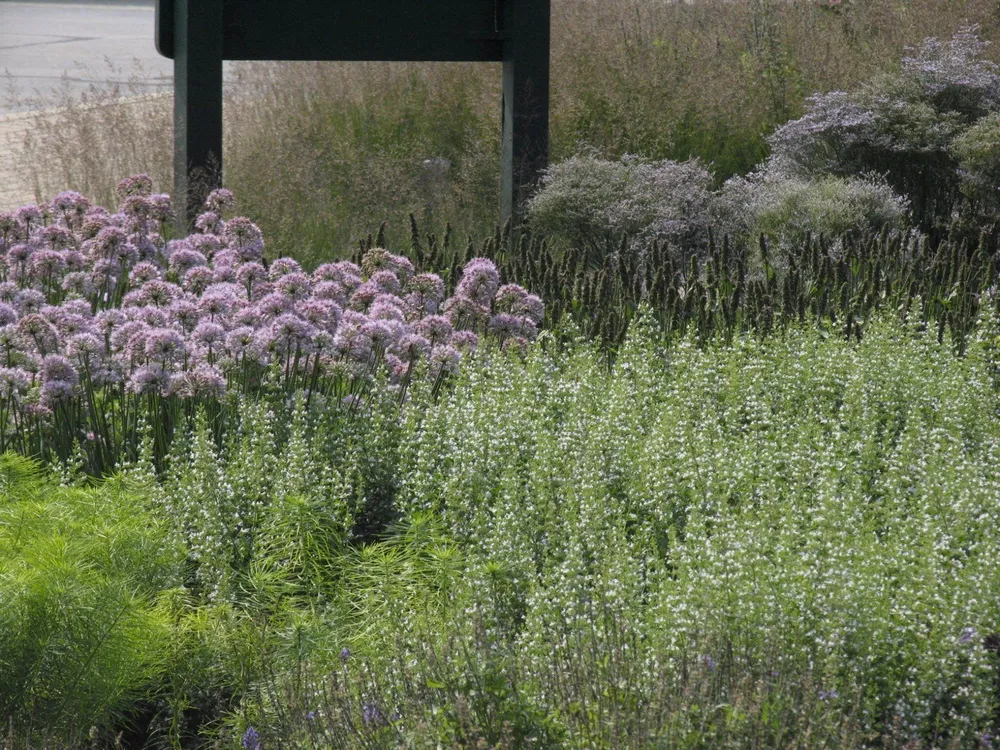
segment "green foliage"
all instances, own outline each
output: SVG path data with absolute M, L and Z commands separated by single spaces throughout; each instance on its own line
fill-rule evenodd
M 92 725 L 107 726 L 116 718 L 131 713 L 132 702 L 143 695 L 165 667 L 170 641 L 170 623 L 158 601 L 160 592 L 176 580 L 178 557 L 166 540 L 163 523 L 149 514 L 140 497 L 115 479 L 98 488 L 55 487 L 29 460 L 6 453 L 0 460 L 3 488 L 0 509 L 0 680 L 0 714 L 20 727 L 72 735 L 87 732 Z
M 735 178 L 726 184 L 720 210 L 731 230 L 753 239 L 763 235 L 779 248 L 786 251 L 807 241 L 809 234 L 837 238 L 854 231 L 864 234 L 877 234 L 884 230 L 903 230 L 907 219 L 908 207 L 906 200 L 898 197 L 885 182 L 878 179 L 824 177 L 808 179 L 763 173 L 746 179 Z

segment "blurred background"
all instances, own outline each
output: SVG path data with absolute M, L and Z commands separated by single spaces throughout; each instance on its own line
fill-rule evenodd
M 553 0 L 552 159 L 556 162 L 583 151 L 614 159 L 630 153 L 650 159 L 701 157 L 717 182 L 747 172 L 768 154 L 767 135 L 779 125 L 802 114 L 810 93 L 852 88 L 882 72 L 897 70 L 905 48 L 931 36 L 946 38 L 963 25 L 978 24 L 984 40 L 997 38 L 1000 10 L 996 0 L 640 0 Z M 411 213 L 424 231 L 442 234 L 448 222 L 458 237 L 488 235 L 498 217 L 500 69 L 496 64 L 227 63 L 225 182 L 237 195 L 240 210 L 260 225 L 274 254 L 290 254 L 307 263 L 342 256 L 384 221 L 389 244 L 409 238 Z M 0 2 L 0 68 L 8 72 L 0 119 L 0 209 L 48 198 L 61 189 L 77 189 L 100 203 L 113 204 L 115 183 L 128 174 L 148 172 L 159 190 L 171 189 L 171 63 L 154 52 L 152 1 Z

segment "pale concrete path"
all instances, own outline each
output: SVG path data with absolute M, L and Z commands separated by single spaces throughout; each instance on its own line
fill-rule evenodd
M 131 75 L 141 70 L 142 82 L 137 93 L 167 91 L 172 84 L 173 63 L 156 52 L 154 44 L 154 7 L 151 1 L 112 2 L 97 0 L 83 0 L 76 2 L 25 2 L 21 0 L 0 0 L 0 70 L 5 76 L 3 94 L 0 98 L 0 114 L 36 108 L 37 102 L 18 103 L 8 95 L 9 85 L 13 85 L 19 98 L 52 100 L 65 86 L 71 94 L 85 93 L 91 85 L 128 84 Z
M 152 0 L 0 0 L 0 132 L 0 210 L 9 210 L 35 200 L 35 188 L 26 172 L 18 165 L 20 145 L 38 115 L 37 108 L 55 107 L 65 92 L 75 97 L 95 86 L 105 89 L 116 84 L 131 93 L 152 94 L 169 92 L 173 81 L 173 63 L 156 52 L 154 44 L 154 6 Z M 141 75 L 141 84 L 131 81 Z

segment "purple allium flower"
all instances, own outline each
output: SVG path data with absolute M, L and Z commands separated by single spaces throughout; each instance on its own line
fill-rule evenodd
M 443 309 L 445 315 L 456 329 L 473 329 L 478 328 L 485 324 L 489 315 L 489 308 L 478 303 L 469 297 L 457 294 L 445 301 Z
M 508 313 L 499 313 L 491 318 L 488 325 L 489 332 L 502 340 L 512 336 L 521 336 L 523 327 L 522 322 L 522 318 Z
M 435 378 L 441 375 L 457 374 L 461 357 L 461 353 L 454 347 L 448 344 L 435 346 L 429 356 L 431 377 Z
M 31 380 L 28 374 L 21 369 L 5 367 L 0 367 L 0 400 L 10 401 L 19 399 L 28 390 Z
M 222 221 L 219 213 L 212 210 L 209 210 L 197 216 L 195 223 L 195 227 L 198 232 L 209 234 L 214 234 L 222 229 Z
M 225 210 L 232 209 L 236 203 L 234 195 L 230 190 L 223 188 L 219 188 L 210 192 L 205 201 L 205 207 L 209 210 L 220 214 Z
M 225 335 L 225 329 L 220 325 L 210 321 L 202 320 L 196 327 L 193 332 L 193 337 L 196 342 L 206 346 L 215 346 L 220 344 L 224 341 Z
M 453 334 L 450 341 L 451 345 L 455 347 L 460 351 L 467 354 L 473 353 L 477 348 L 479 341 L 478 335 L 471 331 L 458 331 Z
M 340 657 L 342 664 L 346 665 L 351 655 L 351 651 L 348 647 L 344 647 L 340 652 Z
M 144 365 L 136 369 L 126 384 L 126 390 L 130 393 L 138 395 L 167 395 L 171 389 L 171 376 L 161 368 L 157 366 Z
M 276 318 L 269 327 L 269 333 L 274 350 L 285 355 L 293 353 L 297 350 L 306 351 L 311 348 L 311 342 L 316 331 L 314 327 L 294 314 L 286 313 Z
M 146 174 L 140 174 L 128 177 L 121 180 L 116 187 L 116 193 L 120 200 L 124 200 L 127 196 L 136 195 L 146 196 L 151 194 L 153 185 L 152 179 Z
M 94 293 L 95 289 L 91 276 L 87 273 L 83 272 L 73 272 L 67 274 L 62 280 L 61 287 L 65 292 L 75 294 L 86 297 L 90 296 Z
M 158 280 L 162 278 L 162 271 L 157 265 L 151 262 L 145 261 L 136 264 L 132 269 L 129 275 L 129 279 L 133 286 L 140 287 L 150 280 Z
M 265 319 L 276 317 L 289 311 L 293 306 L 293 301 L 287 297 L 277 292 L 273 292 L 258 301 L 255 306 L 258 313 Z
M 264 246 L 263 236 L 259 228 L 246 217 L 235 217 L 227 222 L 223 231 L 222 238 L 225 244 L 231 249 L 236 251 L 240 262 L 258 261 L 262 258 Z
M 219 318 L 223 318 L 229 315 L 236 303 L 237 299 L 231 290 L 225 289 L 214 289 L 205 293 L 200 299 L 198 303 L 198 308 L 201 314 L 213 321 Z
M 411 278 L 407 286 L 407 294 L 406 299 L 407 303 L 418 315 L 435 314 L 444 298 L 444 283 L 438 275 L 431 273 L 423 273 Z
M 65 227 L 53 224 L 42 228 L 34 235 L 35 240 L 53 251 L 59 251 L 76 246 L 75 240 L 72 233 Z
M 15 298 L 18 291 L 18 288 L 16 284 L 8 281 L 9 282 L 0 282 L 0 302 L 12 303 Z
M 17 322 L 19 316 L 15 308 L 8 304 L 0 302 L 0 326 L 6 326 Z
M 212 279 L 214 283 L 218 283 L 222 282 L 229 283 L 237 283 L 237 278 L 236 269 L 231 265 L 218 263 L 214 265 Z
M 372 274 L 367 283 L 377 288 L 379 292 L 398 295 L 402 289 L 398 278 L 392 271 L 384 270 Z
M 241 326 L 230 331 L 226 338 L 225 343 L 226 349 L 230 355 L 235 359 L 247 354 L 248 351 L 254 343 L 254 329 L 249 326 Z
M 12 247 L 7 254 L 7 261 L 11 266 L 22 265 L 26 264 L 35 251 L 35 248 L 28 244 L 20 243 Z
M 525 338 L 520 336 L 513 336 L 505 339 L 501 346 L 501 351 L 507 354 L 512 353 L 522 357 L 526 356 L 530 342 Z
M 277 280 L 276 285 L 277 290 L 294 301 L 301 301 L 309 297 L 311 293 L 311 282 L 308 276 L 300 272 L 292 271 L 283 275 Z
M 342 313 L 341 308 L 335 303 L 329 300 L 312 298 L 300 303 L 295 306 L 295 312 L 305 320 L 318 329 L 334 333 L 339 323 Z
M 400 284 L 405 286 L 409 280 L 415 273 L 415 268 L 412 262 L 404 256 L 400 255 L 390 255 L 390 265 L 389 269 L 394 272 Z
M 207 263 L 207 259 L 202 253 L 195 250 L 182 248 L 175 251 L 169 256 L 169 266 L 179 277 L 183 277 L 186 272 L 194 267 L 205 266 Z
M 499 274 L 494 263 L 487 258 L 473 258 L 464 267 L 460 281 L 456 289 L 456 296 L 466 297 L 483 306 L 488 306 L 499 287 Z
M 194 369 L 182 375 L 175 386 L 175 392 L 183 398 L 220 398 L 225 394 L 226 386 L 225 378 L 217 368 L 209 365 L 201 364 Z
M 405 316 L 402 309 L 403 304 L 401 300 L 393 295 L 383 294 L 375 298 L 369 308 L 368 314 L 370 318 L 381 320 L 393 320 L 401 323 L 405 321 Z
M 522 287 L 516 284 L 505 284 L 498 289 L 494 297 L 494 304 L 497 312 L 512 312 L 515 304 L 516 303 L 528 296 L 528 292 Z
M 380 271 L 393 271 L 394 267 L 392 259 L 392 254 L 384 248 L 379 247 L 375 247 L 368 250 L 363 257 L 361 267 L 364 273 L 368 275 L 369 277 Z
M 172 283 L 157 279 L 153 279 L 146 282 L 142 287 L 142 291 L 145 296 L 146 304 L 158 307 L 165 308 L 169 307 L 172 302 L 180 296 L 182 291 L 179 287 Z
M 68 250 L 63 253 L 64 266 L 66 270 L 72 272 L 85 270 L 87 264 L 86 259 L 81 252 L 74 250 Z
M 306 715 L 307 720 L 311 722 L 315 720 L 316 718 L 316 712 L 314 711 L 309 711 Z
M 52 208 L 65 213 L 73 213 L 82 216 L 90 206 L 90 202 L 81 193 L 74 191 L 63 191 L 58 194 L 52 199 L 51 204 Z
M 188 247 L 202 253 L 205 257 L 213 260 L 218 264 L 220 261 L 220 251 L 223 245 L 221 239 L 215 234 L 207 233 L 190 235 L 187 239 Z M 234 261 L 237 259 L 237 254 L 233 252 L 232 257 Z
M 38 313 L 45 304 L 46 300 L 44 294 L 34 289 L 24 289 L 15 296 L 14 305 L 22 316 L 33 313 Z
M 29 204 L 21 207 L 14 214 L 16 223 L 25 228 L 25 236 L 28 236 L 31 227 L 40 225 L 44 219 L 44 215 L 42 209 L 39 205 L 33 205 Z
M 112 331 L 122 324 L 126 321 L 125 315 L 119 310 L 115 309 L 109 309 L 98 312 L 94 317 L 94 326 L 99 333 L 106 335 L 110 335 Z
M 131 195 L 124 198 L 119 205 L 119 212 L 132 219 L 138 219 L 142 220 L 147 219 L 150 215 L 153 207 L 146 196 L 138 195 Z
M 200 266 L 189 269 L 183 276 L 183 285 L 185 290 L 193 294 L 201 294 L 214 282 L 215 274 L 213 270 L 206 266 Z
M 98 233 L 90 246 L 94 254 L 99 257 L 106 259 L 115 259 L 119 258 L 121 251 L 128 244 L 128 237 L 125 231 L 119 227 L 113 226 L 105 226 Z
M 361 326 L 361 335 L 365 336 L 374 344 L 383 348 L 388 348 L 396 339 L 396 330 L 389 322 L 382 320 L 370 320 Z
M 318 281 L 313 288 L 313 294 L 314 298 L 330 300 L 340 305 L 346 304 L 347 294 L 345 289 L 340 282 L 334 281 Z
M 63 356 L 55 354 L 49 354 L 44 357 L 42 365 L 42 376 L 44 381 L 58 381 L 68 383 L 71 387 L 79 384 L 79 375 L 70 360 Z
M 46 380 L 42 385 L 41 394 L 42 403 L 51 408 L 51 407 L 60 402 L 67 400 L 73 396 L 74 388 L 73 384 L 65 381 L 55 380 Z
M 171 199 L 168 194 L 159 193 L 150 195 L 148 199 L 150 218 L 161 223 L 169 221 L 175 216 Z
M 147 357 L 152 360 L 164 365 L 180 360 L 186 354 L 186 348 L 183 337 L 175 330 L 171 328 L 157 328 L 149 331 L 146 336 L 144 350 Z
M 398 356 L 400 360 L 406 363 L 417 360 L 429 354 L 432 347 L 431 341 L 427 338 L 416 333 L 410 333 L 402 335 L 394 348 L 394 353 Z
M 454 329 L 452 323 L 447 317 L 439 315 L 429 315 L 416 323 L 414 327 L 416 331 L 426 337 L 433 344 L 440 344 L 447 343 L 451 337 Z
M 234 313 L 231 323 L 235 326 L 245 326 L 253 328 L 258 328 L 261 324 L 261 314 L 255 305 L 240 309 Z
M 369 281 L 356 288 L 350 297 L 349 305 L 352 310 L 359 311 L 365 311 L 378 295 L 384 291 Z
M 39 354 L 43 355 L 54 352 L 58 345 L 58 334 L 53 325 L 38 313 L 31 313 L 21 318 L 17 324 L 18 331 L 22 334 L 24 338 L 34 344 Z
M 236 281 L 246 289 L 247 297 L 251 298 L 254 285 L 261 283 L 267 280 L 267 272 L 262 264 L 255 262 L 249 262 L 240 266 L 236 273 Z
M 544 319 L 544 303 L 537 295 L 529 294 L 516 302 L 511 309 L 513 313 L 527 318 L 537 326 L 541 325 Z
M 88 332 L 80 332 L 70 338 L 67 344 L 66 351 L 68 356 L 72 357 L 83 363 L 87 361 L 92 357 L 101 355 L 104 351 L 104 344 L 95 334 Z
M 296 274 L 301 273 L 301 267 L 299 263 L 291 258 L 281 257 L 271 263 L 268 272 L 270 280 L 276 281 L 288 274 Z
M 242 747 L 248 750 L 261 750 L 261 743 L 260 736 L 256 729 L 252 726 L 249 726 L 244 733 L 242 740 Z

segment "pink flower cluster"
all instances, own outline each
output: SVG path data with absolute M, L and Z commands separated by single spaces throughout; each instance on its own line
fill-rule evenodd
M 451 298 L 438 274 L 418 272 L 407 258 L 376 247 L 365 255 L 361 266 L 346 261 L 324 264 L 309 274 L 291 257 L 265 261 L 262 231 L 246 217 L 222 218 L 235 204 L 229 190 L 214 190 L 190 237 L 165 241 L 162 233 L 172 216 L 170 197 L 153 193 L 149 178 L 138 175 L 119 184 L 120 207 L 116 213 L 92 205 L 78 193 L 64 191 L 44 206 L 26 206 L 11 214 L 0 214 L 0 421 L 17 415 L 16 408 L 44 413 L 77 396 L 94 399 L 97 392 L 186 398 L 219 396 L 234 388 L 250 392 L 266 381 L 290 389 L 322 390 L 331 378 L 366 378 L 384 361 L 392 381 L 403 382 L 417 372 L 436 378 L 456 371 L 463 356 L 475 350 L 481 336 L 493 336 L 505 347 L 522 347 L 535 336 L 545 314 L 541 300 L 515 284 L 501 285 L 495 264 L 481 257 L 469 261 Z

